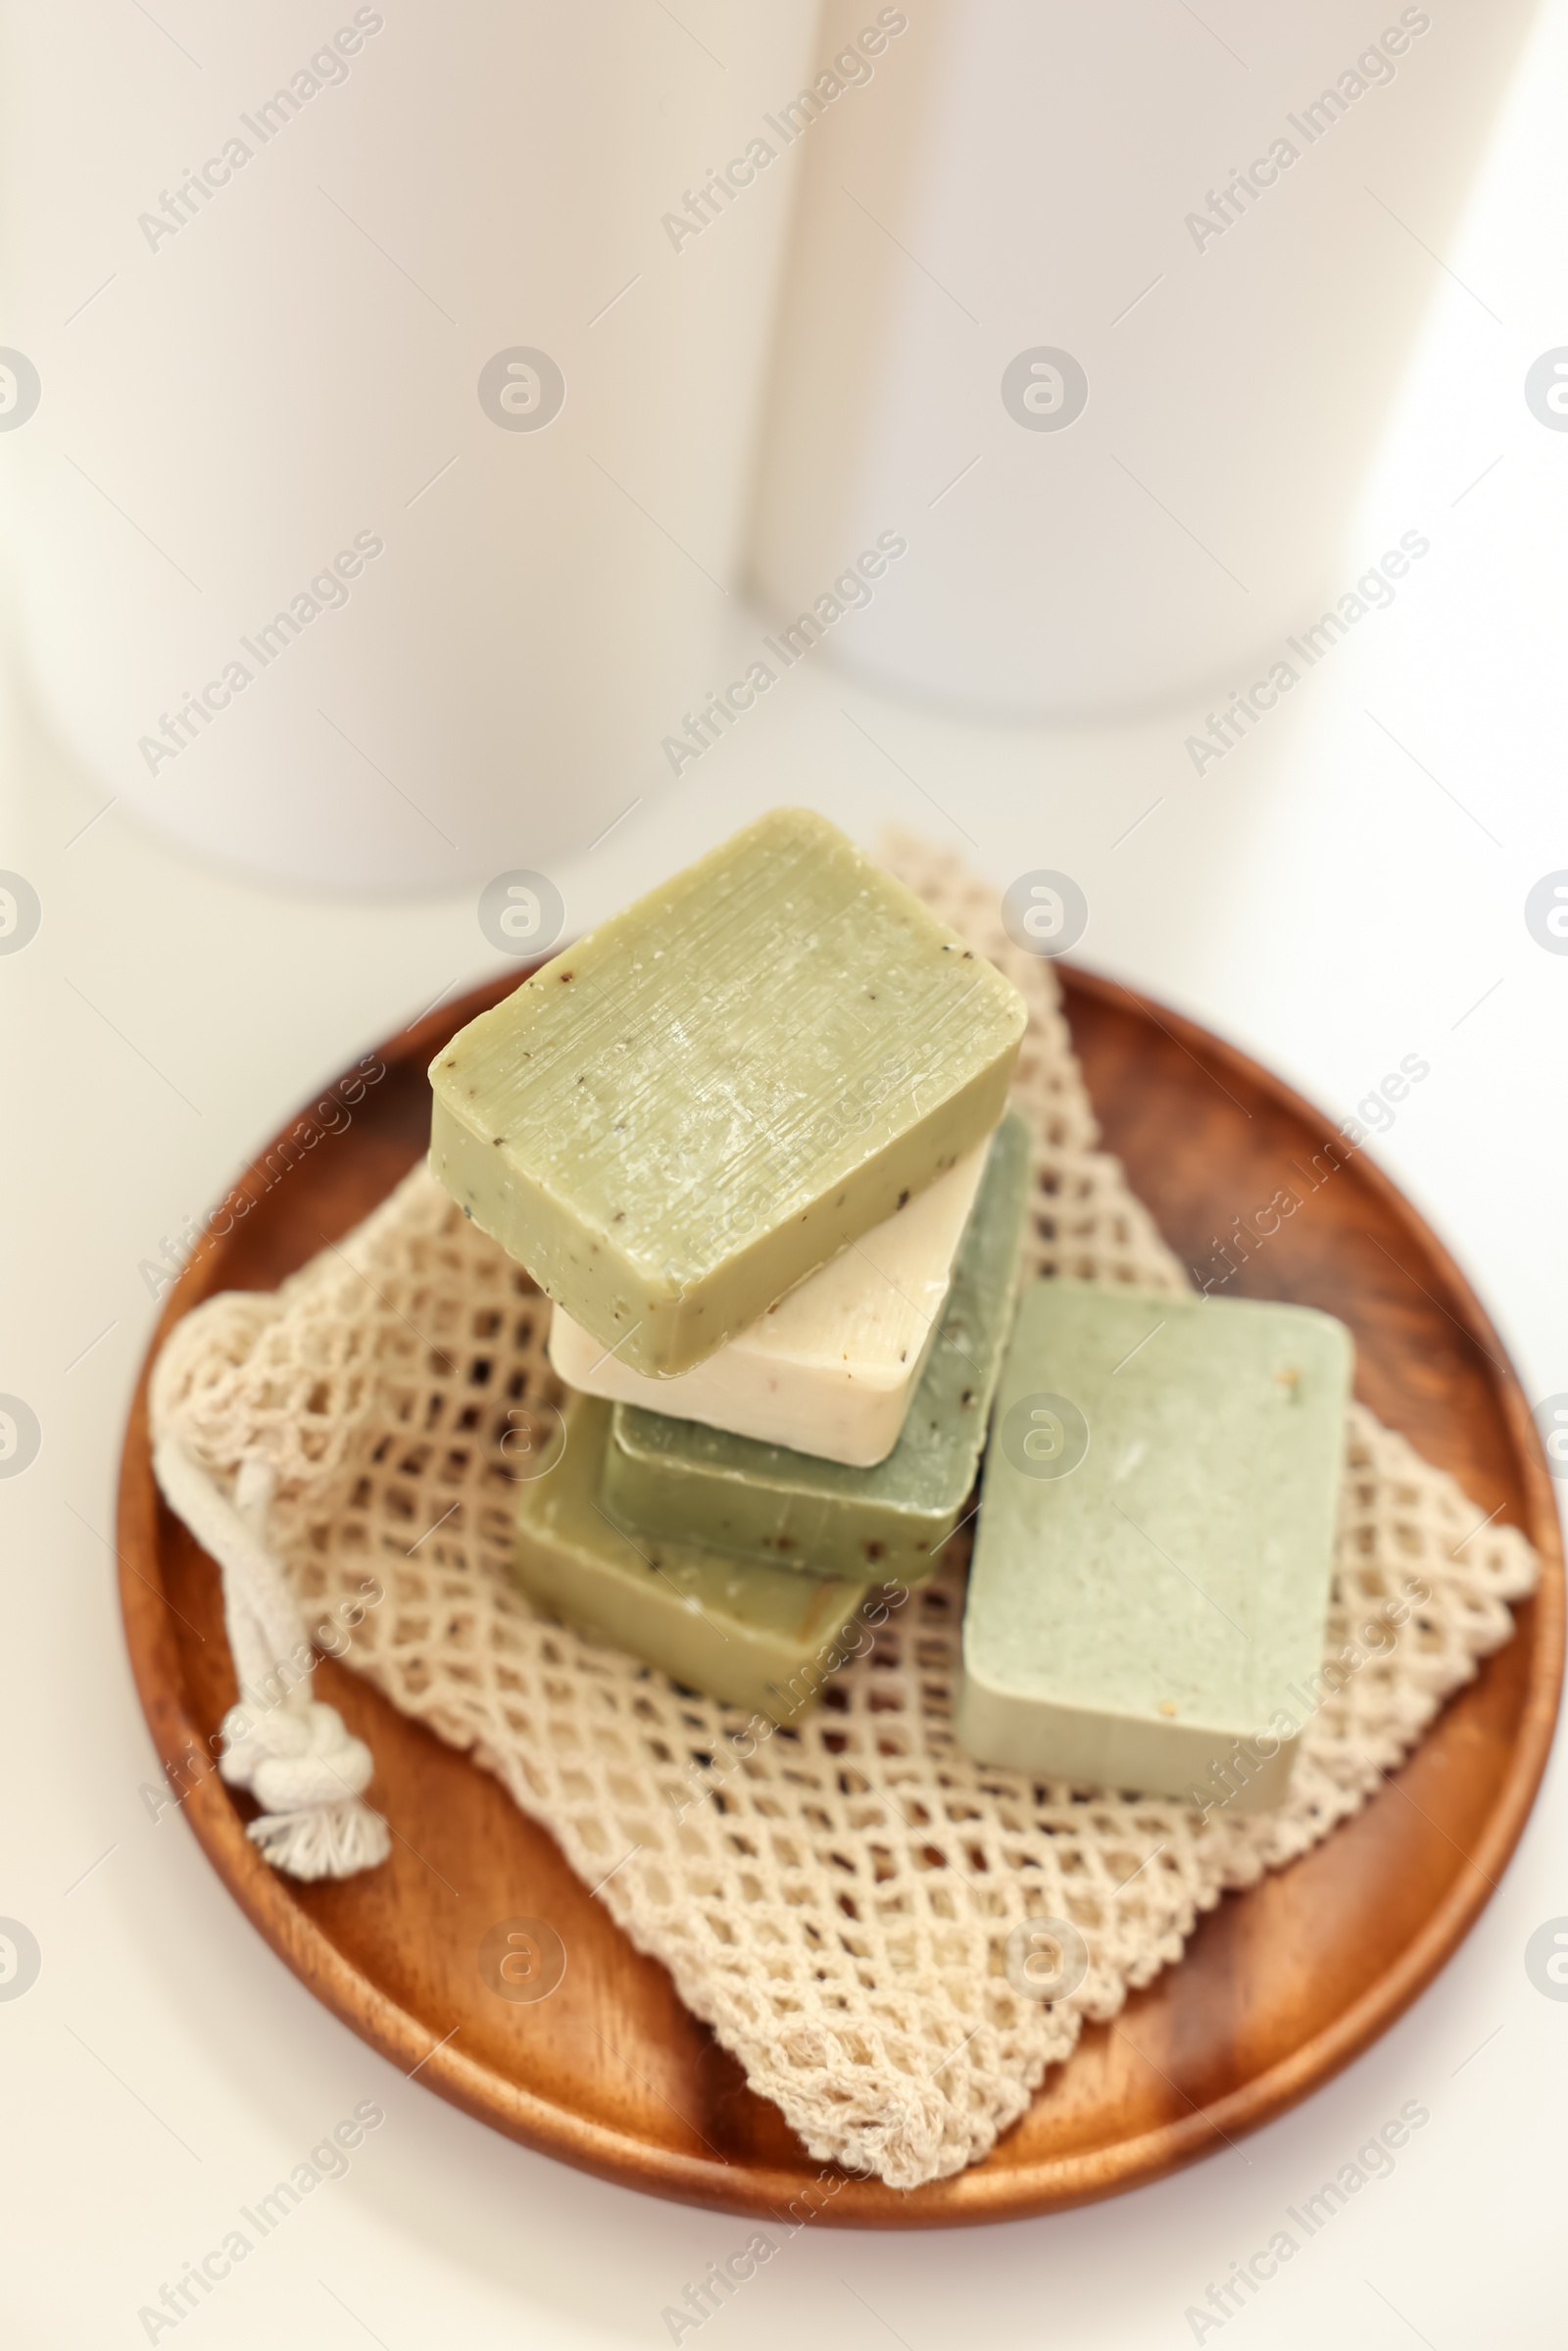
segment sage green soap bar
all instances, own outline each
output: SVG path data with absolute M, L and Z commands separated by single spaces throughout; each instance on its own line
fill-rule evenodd
M 1166 1296 L 1044 1281 L 1023 1294 L 997 1401 L 965 1617 L 956 1737 L 980 1760 L 1091 1785 L 1255 1809 L 1282 1799 L 1322 1663 L 1353 1348 L 1345 1326 L 1325 1314 L 1290 1304 Z
M 607 1638 L 684 1685 L 783 1724 L 805 1711 L 847 1655 L 839 1637 L 881 1578 L 835 1581 L 808 1579 L 662 1539 L 633 1542 L 615 1529 L 597 1502 L 612 1405 L 580 1395 L 566 1406 L 564 1450 L 553 1468 L 520 1490 L 514 1560 L 516 1580 L 535 1602 L 578 1628 Z
M 632 1370 L 662 1377 L 689 1370 L 985 1138 L 999 1121 L 1026 1016 L 1012 986 L 825 819 L 804 809 L 771 811 L 545 965 L 500 1005 L 469 1023 L 432 1064 L 431 1168 L 476 1222 L 524 1265 L 544 1291 Z
M 623 1403 L 615 1405 L 603 1493 L 605 1505 L 618 1522 L 647 1541 L 675 1535 L 817 1577 L 875 1574 L 884 1581 L 910 1584 L 930 1575 L 974 1483 L 1010 1320 L 1030 1173 L 1029 1132 L 1016 1112 L 1008 1112 L 992 1144 L 976 1203 L 960 1245 L 947 1300 L 899 1442 L 887 1458 L 872 1468 L 854 1468 Z

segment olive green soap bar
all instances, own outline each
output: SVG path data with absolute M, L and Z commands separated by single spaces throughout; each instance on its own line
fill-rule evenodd
M 552 1468 L 520 1490 L 514 1566 L 517 1582 L 534 1602 L 582 1631 L 605 1637 L 685 1686 L 783 1724 L 804 1713 L 848 1655 L 842 1638 L 853 1616 L 882 1579 L 811 1580 L 666 1540 L 631 1542 L 609 1521 L 597 1499 L 612 1406 L 600 1399 L 576 1396 L 565 1409 L 565 1447 Z
M 1349 1333 L 1333 1317 L 1295 1305 L 1135 1293 L 1054 1281 L 1033 1285 L 1021 1298 L 997 1403 L 972 1564 L 956 1729 L 961 1744 L 980 1760 L 1090 1785 L 1255 1809 L 1281 1800 L 1322 1666 L 1352 1357 Z
M 1026 1015 L 1013 987 L 825 819 L 806 810 L 773 810 L 546 964 L 509 998 L 463 1029 L 432 1065 L 431 1169 L 472 1218 L 523 1264 L 548 1295 L 631 1369 L 661 1378 L 688 1371 L 985 1138 L 1001 1116 Z
M 973 1486 L 1010 1321 L 1030 1174 L 1029 1132 L 1016 1112 L 1008 1112 L 994 1139 L 936 1334 L 898 1443 L 885 1460 L 870 1468 L 855 1468 L 623 1403 L 615 1404 L 602 1498 L 615 1520 L 646 1541 L 675 1535 L 816 1577 L 874 1574 L 885 1581 L 909 1584 L 929 1576 Z

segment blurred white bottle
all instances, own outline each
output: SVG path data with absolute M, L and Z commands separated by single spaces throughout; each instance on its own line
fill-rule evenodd
M 1310 12 L 1215 0 L 1196 14 L 1162 0 L 920 0 L 873 86 L 827 111 L 807 135 L 754 523 L 752 584 L 776 620 L 808 610 L 854 550 L 890 526 L 910 542 L 894 581 L 834 644 L 875 681 L 1012 715 L 1102 712 L 1248 678 L 1242 667 L 1308 620 L 1382 550 L 1347 549 L 1346 530 L 1478 158 L 1532 13 L 1533 0 L 1455 0 L 1369 17 L 1361 0 L 1321 0 Z M 829 0 L 824 52 L 862 12 Z M 1498 331 L 1478 302 L 1477 333 Z
M 0 375 L 0 483 L 26 661 L 47 712 L 103 786 L 196 851 L 285 881 L 358 890 L 436 887 L 569 857 L 668 776 L 661 739 L 716 673 L 710 646 L 726 623 L 796 160 L 760 122 L 808 73 L 818 26 L 814 1 L 691 0 L 675 14 L 627 0 L 569 10 L 534 0 L 483 0 L 463 12 L 286 0 L 257 16 L 192 1 L 146 12 L 89 0 L 81 8 L 11 12 L 0 190 L 8 253 L 0 342 L 38 371 L 32 415 L 26 374 Z M 707 223 L 674 236 L 664 215 Z

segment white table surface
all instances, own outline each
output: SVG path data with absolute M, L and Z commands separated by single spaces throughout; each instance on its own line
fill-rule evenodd
M 737 2220 L 642 2199 L 517 2148 L 406 2081 L 319 2007 L 245 1923 L 175 1814 L 153 1820 L 142 1792 L 159 1775 L 126 1666 L 108 1544 L 122 1422 L 156 1307 L 138 1271 L 314 1087 L 434 998 L 495 967 L 468 891 L 454 899 L 368 906 L 278 895 L 192 865 L 129 824 L 52 744 L 18 685 L 10 708 L 0 859 L 39 891 L 44 926 L 0 971 L 9 1054 L 0 1383 L 38 1412 L 44 1447 L 27 1474 L 0 1484 L 5 1603 L 1 1907 L 39 1938 L 43 1972 L 23 1999 L 0 2003 L 7 2340 L 29 2350 L 148 2340 L 136 2314 L 362 2100 L 379 2101 L 386 2124 L 176 2331 L 222 2346 L 652 2345 L 671 2339 L 661 2311 L 749 2232 Z M 928 829 L 999 886 L 1039 865 L 1075 874 L 1093 909 L 1079 958 L 1151 991 L 1242 1044 L 1342 1117 L 1407 1053 L 1433 1065 L 1375 1150 L 1457 1255 L 1496 1321 L 1533 1401 L 1568 1389 L 1563 1308 L 1568 963 L 1526 933 L 1525 893 L 1568 858 L 1561 722 L 1568 436 L 1542 429 L 1519 393 L 1528 362 L 1568 337 L 1559 137 L 1568 12 L 1555 8 L 1544 53 L 1558 98 L 1526 107 L 1491 169 L 1442 290 L 1346 579 L 1407 527 L 1432 541 L 1393 610 L 1373 614 L 1240 750 L 1197 779 L 1182 745 L 1199 712 L 1073 734 L 969 728 L 878 699 L 825 665 L 806 665 L 748 726 L 558 878 L 577 929 L 774 801 L 808 800 L 869 842 L 887 817 Z M 1410 2099 L 1431 2114 L 1396 2161 L 1210 2340 L 1449 2350 L 1558 2345 L 1568 2008 L 1534 1989 L 1522 1962 L 1531 1931 L 1568 1909 L 1568 1778 L 1558 1751 L 1517 1855 L 1468 1941 L 1406 2017 L 1323 2091 L 1250 2140 L 1162 2183 L 1080 2212 L 982 2230 L 883 2236 L 808 2229 L 702 2332 L 704 2343 L 793 2343 L 1159 2346 L 1195 2340 L 1187 2310 Z

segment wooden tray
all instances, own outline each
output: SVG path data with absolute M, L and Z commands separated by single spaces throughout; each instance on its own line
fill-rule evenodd
M 824 2226 L 942 2226 L 1011 2219 L 1110 2194 L 1216 2150 L 1302 2098 L 1380 2034 L 1442 1966 L 1478 1915 L 1520 1834 L 1549 1751 L 1564 1653 L 1563 1567 L 1551 1489 L 1521 1390 L 1468 1286 L 1411 1207 L 1362 1153 L 1330 1176 L 1245 1269 L 1235 1290 L 1326 1307 L 1355 1332 L 1358 1393 L 1382 1419 L 1457 1475 L 1477 1508 L 1525 1529 L 1543 1553 L 1544 1577 L 1512 1641 L 1453 1701 L 1398 1778 L 1312 1853 L 1204 1919 L 1179 1964 L 1131 2000 L 1114 2028 L 1092 2028 L 986 2162 L 909 2195 L 851 2179 L 820 2209 Z M 144 1372 L 125 1438 L 121 1495 L 122 1602 L 131 1661 L 157 1746 L 186 1796 L 182 1810 L 217 1870 L 271 1946 L 331 2010 L 407 2073 L 514 2138 L 626 2185 L 742 2213 L 779 2212 L 819 2173 L 772 2105 L 748 2091 L 740 2067 L 682 2007 L 663 1969 L 634 1952 L 542 1831 L 521 1817 L 492 1778 L 407 1720 L 348 1669 L 323 1662 L 319 1687 L 378 1758 L 372 1797 L 401 1834 L 387 1866 L 347 1882 L 302 1887 L 268 1869 L 243 1832 L 251 1808 L 209 1769 L 193 1782 L 184 1759 L 202 1753 L 234 1693 L 216 1567 L 161 1502 L 149 1464 Z M 1335 1129 L 1282 1084 L 1200 1028 L 1107 981 L 1063 969 L 1072 1032 L 1107 1140 L 1171 1243 L 1190 1264 L 1304 1171 Z M 253 1211 L 191 1263 L 169 1298 L 156 1340 L 200 1298 L 224 1288 L 270 1288 L 379 1202 L 425 1146 L 429 1121 L 425 1065 L 449 1035 L 522 977 L 516 969 L 384 1046 L 387 1075 L 355 1109 L 353 1122 L 269 1188 L 258 1174 Z M 503 2003 L 480 1981 L 476 1945 L 494 1923 L 525 1915 L 554 1922 L 571 1954 L 564 1984 L 537 2005 Z

